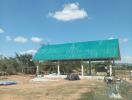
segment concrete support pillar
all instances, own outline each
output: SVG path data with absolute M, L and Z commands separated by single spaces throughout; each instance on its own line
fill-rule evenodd
M 112 76 L 112 65 L 109 66 L 110 76 Z
M 57 75 L 60 75 L 60 69 L 59 62 L 58 60 L 57 71 Z
M 36 69 L 36 75 L 39 75 L 39 66 L 37 64 Z
M 37 62 L 36 71 L 36 75 L 39 75 L 39 61 Z
M 82 78 L 84 75 L 83 66 L 83 62 L 81 62 L 81 74 Z

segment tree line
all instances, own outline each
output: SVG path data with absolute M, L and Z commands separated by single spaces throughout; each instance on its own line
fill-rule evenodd
M 16 54 L 15 57 L 5 57 L 1 55 L 0 58 L 0 74 L 7 74 L 11 75 L 11 74 L 26 73 L 35 73 L 35 67 L 36 69 L 35 64 L 31 59 L 32 59 L 32 55 L 28 54 L 22 54 L 24 55 Z
M 30 54 L 16 54 L 15 57 L 2 57 L 4 56 L 0 55 L 0 75 L 3 74 L 7 74 L 9 75 L 21 73 L 28 74 L 35 74 L 36 72 L 36 66 L 38 63 L 37 63 L 34 61 L 32 61 L 32 55 Z M 81 64 L 82 62 L 80 61 L 61 61 L 59 62 L 60 66 L 60 70 L 61 74 L 77 73 L 81 73 Z M 57 73 L 57 62 L 45 61 L 41 62 L 39 64 L 39 68 L 40 73 L 47 74 Z M 104 67 L 109 65 L 112 62 L 106 61 L 104 62 L 92 62 L 92 69 L 95 73 L 100 71 L 105 72 L 106 70 L 105 71 Z M 132 65 L 124 64 L 117 64 L 114 66 L 123 66 L 121 67 L 114 67 L 114 69 L 128 69 L 129 66 L 129 69 L 132 69 Z M 83 62 L 84 67 L 84 72 L 86 75 L 89 74 L 89 66 L 88 62 L 84 61 L 86 62 Z

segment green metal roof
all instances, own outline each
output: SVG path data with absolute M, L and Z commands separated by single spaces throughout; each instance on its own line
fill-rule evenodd
M 48 45 L 44 45 L 39 49 L 35 55 L 34 54 L 33 60 L 45 60 L 43 61 L 50 60 L 74 60 L 81 59 L 85 60 L 87 59 L 91 60 L 93 59 L 97 60 L 110 59 L 116 59 L 114 60 L 120 59 L 120 57 L 119 44 L 118 39 L 113 39 L 111 40 L 100 40 L 94 41 L 82 42 L 70 43 L 62 44 Z

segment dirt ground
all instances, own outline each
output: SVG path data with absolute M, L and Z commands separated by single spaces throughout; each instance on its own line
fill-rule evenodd
M 76 81 L 70 81 L 62 79 L 59 79 L 59 81 L 55 81 L 41 82 L 30 82 L 30 78 L 31 79 L 35 77 L 31 75 L 13 75 L 6 78 L 9 80 L 14 80 L 18 82 L 19 83 L 15 85 L 1 86 L 0 87 L 0 100 L 78 100 L 80 98 L 81 94 L 87 92 L 91 92 L 95 91 L 95 88 L 103 86 L 104 84 L 103 80 L 92 80 L 84 79 Z

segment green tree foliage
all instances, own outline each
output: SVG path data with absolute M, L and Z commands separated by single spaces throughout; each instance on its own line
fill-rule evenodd
M 36 71 L 35 63 L 30 59 L 32 59 L 32 55 L 27 54 L 21 55 L 16 54 L 16 57 L 12 58 L 12 57 L 7 58 L 7 57 L 0 56 L 0 75 L 1 73 L 12 74 L 16 74 L 21 72 L 26 73 L 35 73 Z
M 28 54 L 26 54 L 20 55 L 16 54 L 16 60 L 19 65 L 19 68 L 21 69 L 18 69 L 22 71 L 20 72 L 29 73 L 35 73 L 36 67 L 35 69 L 35 64 L 32 60 L 32 55 Z
M 6 72 L 8 74 L 16 74 L 18 70 L 18 64 L 15 59 L 16 58 L 10 58 L 12 57 L 8 58 L 4 57 L 5 58 L 0 59 L 0 71 L 2 72 Z

